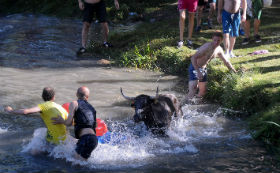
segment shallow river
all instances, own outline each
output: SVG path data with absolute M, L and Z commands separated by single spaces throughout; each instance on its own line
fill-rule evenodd
M 89 57 L 79 58 L 74 55 L 80 44 L 80 34 L 82 23 L 78 20 L 64 20 L 43 16 L 23 15 L 19 14 L 0 18 L 0 159 L 0 172 L 131 172 L 160 173 L 171 172 L 209 173 L 226 172 L 278 172 L 277 161 L 264 149 L 262 145 L 252 139 L 249 133 L 246 129 L 247 125 L 239 119 L 228 119 L 223 114 L 223 109 L 215 105 L 183 105 L 184 117 L 173 121 L 168 133 L 168 138 L 155 137 L 148 131 L 143 124 L 135 124 L 132 120 L 133 111 L 120 94 L 120 86 L 124 89 L 125 94 L 129 96 L 135 96 L 142 93 L 154 95 L 158 85 L 161 93 L 172 93 L 182 98 L 184 93 L 178 91 L 179 79 L 175 76 L 171 76 L 153 72 L 130 69 L 123 69 L 100 65 L 97 61 L 99 57 Z M 48 86 L 54 87 L 56 91 L 56 102 L 62 104 L 74 100 L 77 88 L 84 85 L 89 87 L 91 91 L 89 102 L 96 108 L 98 117 L 105 120 L 114 138 L 107 144 L 99 144 L 90 157 L 86 162 L 75 160 L 72 156 L 76 140 L 69 136 L 67 142 L 63 145 L 48 149 L 49 154 L 30 155 L 30 149 L 41 149 L 45 147 L 44 143 L 45 131 L 44 125 L 38 114 L 30 115 L 13 115 L 3 112 L 3 107 L 8 104 L 15 108 L 23 108 L 32 107 L 42 102 L 41 95 L 43 87 Z M 96 32 L 92 29 L 91 34 L 93 40 Z M 74 129 L 70 128 L 70 133 Z

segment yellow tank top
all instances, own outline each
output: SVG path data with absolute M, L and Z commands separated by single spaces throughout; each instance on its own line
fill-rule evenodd
M 54 125 L 53 126 L 51 118 L 55 117 L 60 116 L 64 119 L 66 119 L 68 115 L 67 111 L 61 106 L 60 105 L 56 103 L 51 101 L 48 101 L 38 105 L 41 111 L 41 117 L 43 120 L 47 128 L 47 133 L 46 140 L 51 143 L 58 144 L 65 140 L 66 138 L 66 126 L 62 124 Z

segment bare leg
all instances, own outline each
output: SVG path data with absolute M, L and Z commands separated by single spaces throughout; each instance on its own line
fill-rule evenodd
M 229 47 L 229 52 L 232 52 L 235 44 L 236 37 L 229 37 L 230 44 Z
M 179 22 L 180 36 L 180 41 L 183 41 L 183 37 L 185 25 L 186 11 L 187 10 L 180 10 L 180 17 Z
M 258 35 L 260 23 L 261 21 L 257 19 L 255 19 L 254 22 L 254 35 Z
M 248 38 L 250 37 L 250 20 L 246 20 L 246 22 L 244 24 L 245 33 L 245 37 Z
M 83 23 L 82 34 L 82 47 L 84 47 L 85 48 L 87 43 L 89 30 L 90 26 L 90 23 L 86 22 Z
M 101 23 L 103 34 L 104 43 L 105 42 L 109 41 L 108 40 L 109 31 L 109 27 L 107 22 L 103 22 L 105 23 Z
M 229 52 L 229 43 L 230 45 L 229 37 L 229 33 L 225 33 L 227 34 L 224 34 L 223 45 L 224 43 L 225 54 L 228 54 Z
M 207 91 L 206 90 L 207 82 L 199 82 L 198 84 L 199 92 L 197 96 L 200 97 L 204 97 Z
M 196 80 L 191 80 L 193 81 L 189 81 L 189 91 L 187 95 L 187 100 L 188 100 L 192 99 L 195 95 L 197 91 L 198 87 L 198 81 Z
M 188 16 L 189 21 L 187 22 L 189 22 L 188 25 L 188 40 L 191 40 L 194 26 L 194 23 L 195 13 L 189 13 Z
M 210 3 L 210 8 L 208 18 L 208 20 L 212 20 L 213 17 L 216 9 L 216 3 Z
M 201 26 L 201 19 L 204 6 L 198 6 L 196 20 L 197 18 L 197 27 L 200 26 Z

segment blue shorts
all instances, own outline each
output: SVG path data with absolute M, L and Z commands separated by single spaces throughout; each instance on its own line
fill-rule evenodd
M 229 33 L 231 37 L 238 37 L 239 35 L 239 28 L 241 21 L 241 17 L 240 12 L 235 13 L 233 14 L 229 13 L 224 10 L 223 10 L 222 14 L 222 18 L 223 32 L 224 34 Z
M 194 68 L 192 64 L 191 62 L 188 70 L 189 74 L 189 79 L 190 81 L 194 80 L 198 80 L 197 73 L 197 72 Z M 205 68 L 201 68 L 199 69 L 203 75 L 203 79 L 198 82 L 206 82 L 207 80 L 207 69 Z
M 76 149 L 75 149 L 78 154 L 84 158 L 87 159 L 90 157 L 92 151 L 96 148 L 98 144 L 98 140 L 96 136 L 96 135 L 91 134 L 88 134 L 81 136 L 76 145 Z

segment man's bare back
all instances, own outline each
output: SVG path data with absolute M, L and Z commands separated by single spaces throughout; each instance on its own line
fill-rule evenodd
M 228 12 L 233 14 L 238 12 L 240 8 L 241 4 L 241 0 L 223 0 L 224 4 L 223 2 L 223 9 Z

